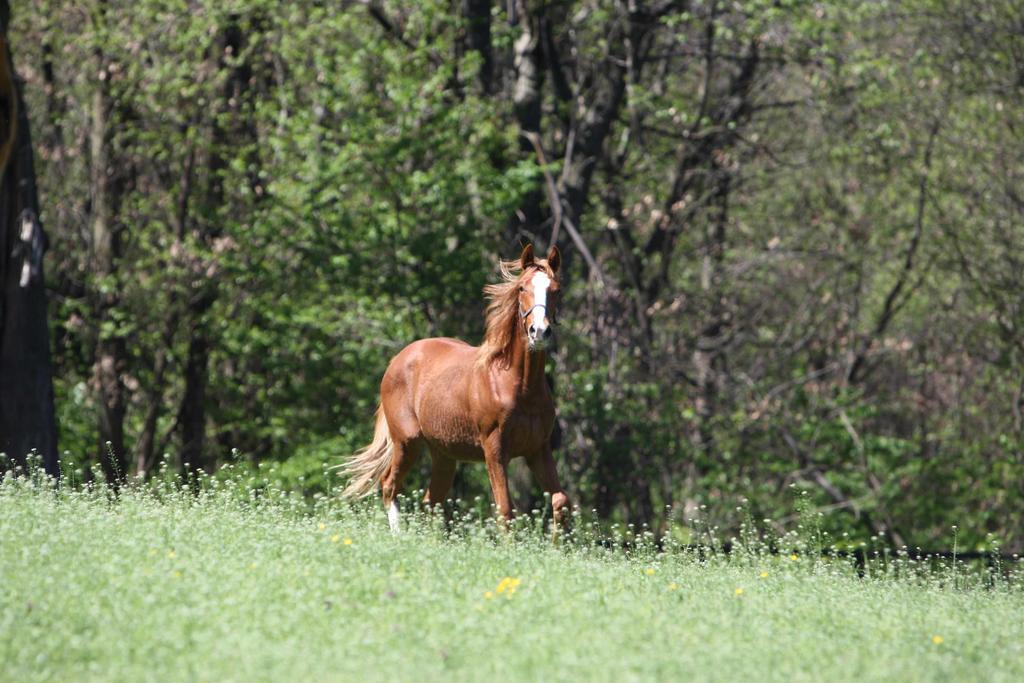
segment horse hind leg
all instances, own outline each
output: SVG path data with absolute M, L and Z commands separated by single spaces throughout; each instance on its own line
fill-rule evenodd
M 423 445 L 419 440 L 410 440 L 400 441 L 393 438 L 391 464 L 382 481 L 382 497 L 387 514 L 390 528 L 393 533 L 398 533 L 400 529 L 399 522 L 399 512 L 396 499 L 401 490 L 402 483 L 422 451 Z

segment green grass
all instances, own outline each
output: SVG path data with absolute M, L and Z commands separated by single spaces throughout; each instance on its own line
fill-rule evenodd
M 352 510 L 326 500 L 311 515 L 283 499 L 264 504 L 226 485 L 198 496 L 166 488 L 154 493 L 128 489 L 113 503 L 105 492 L 54 491 L 9 479 L 0 485 L 0 676 L 6 680 L 478 680 L 497 681 L 746 680 L 1024 680 L 1024 594 L 1013 580 L 986 589 L 964 574 L 954 590 L 949 571 L 925 574 L 908 564 L 874 578 L 859 579 L 843 563 L 744 555 L 702 563 L 691 554 L 643 552 L 638 556 L 570 544 L 557 548 L 531 534 L 499 535 L 482 523 L 459 524 L 455 539 L 423 519 L 396 538 L 389 533 L 382 511 Z M 504 576 L 520 580 L 514 592 L 496 592 Z

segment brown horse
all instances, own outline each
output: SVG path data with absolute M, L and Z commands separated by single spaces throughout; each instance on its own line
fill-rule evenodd
M 443 502 L 453 483 L 457 461 L 486 462 L 495 503 L 502 518 L 509 519 L 512 513 L 507 477 L 508 460 L 523 456 L 543 489 L 550 494 L 554 520 L 560 522 L 568 500 L 560 484 L 551 452 L 550 437 L 554 422 L 554 403 L 544 375 L 547 342 L 550 338 L 558 288 L 560 253 L 553 246 L 546 259 L 535 259 L 532 246 L 526 246 L 517 262 L 500 262 L 504 282 L 487 286 L 486 336 L 480 348 L 452 338 L 427 338 L 408 345 L 391 360 L 382 380 L 373 441 L 350 458 L 342 469 L 352 479 L 342 494 L 349 499 L 369 495 L 380 482 L 391 530 L 398 531 L 398 509 L 395 500 L 405 476 L 426 447 L 432 459 L 431 478 L 425 500 L 429 505 Z

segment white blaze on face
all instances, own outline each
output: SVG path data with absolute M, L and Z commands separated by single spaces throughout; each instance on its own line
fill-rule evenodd
M 531 281 L 534 297 L 533 307 L 530 312 L 530 317 L 527 322 L 528 328 L 531 332 L 531 340 L 543 339 L 545 331 L 548 325 L 547 316 L 547 293 L 551 280 L 544 271 L 538 271 L 533 277 Z

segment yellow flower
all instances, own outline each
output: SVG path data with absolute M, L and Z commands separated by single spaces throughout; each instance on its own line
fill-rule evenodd
M 933 644 L 937 645 L 941 645 L 944 641 L 944 639 L 939 635 L 934 635 L 933 634 L 932 639 Z
M 252 562 L 250 565 L 250 569 L 256 569 L 258 565 L 257 564 L 256 562 Z
M 513 578 L 506 576 L 501 581 L 495 589 L 498 594 L 505 593 L 509 598 L 515 592 L 516 588 L 520 585 L 521 581 L 519 578 Z
M 335 534 L 330 537 L 330 541 L 333 543 L 337 543 L 340 539 L 341 538 L 339 534 Z
M 176 553 L 174 550 L 170 550 L 167 554 L 167 558 L 172 559 L 176 558 Z
M 343 544 L 347 546 L 353 545 L 352 544 L 352 539 L 350 538 L 346 538 L 343 540 Z
M 176 571 L 172 572 L 171 576 L 176 579 L 181 577 L 182 573 L 179 571 Z
M 321 523 L 318 524 L 318 530 L 322 531 L 326 529 L 326 524 L 321 522 Z
M 744 594 L 744 589 L 741 587 L 737 587 L 735 590 L 735 594 L 736 596 L 740 596 Z
M 486 591 L 484 595 L 485 599 L 492 599 L 494 595 L 494 593 L 490 591 Z
M 792 561 L 796 561 L 799 559 L 797 555 L 794 553 L 789 556 L 789 559 Z
M 766 571 L 762 571 L 759 576 L 763 579 L 768 577 L 769 575 L 770 574 Z
M 645 569 L 645 574 L 649 576 L 656 574 L 655 573 L 655 569 L 653 568 L 649 568 Z
M 669 584 L 668 589 L 668 590 L 673 591 L 677 589 L 678 585 L 674 582 Z

